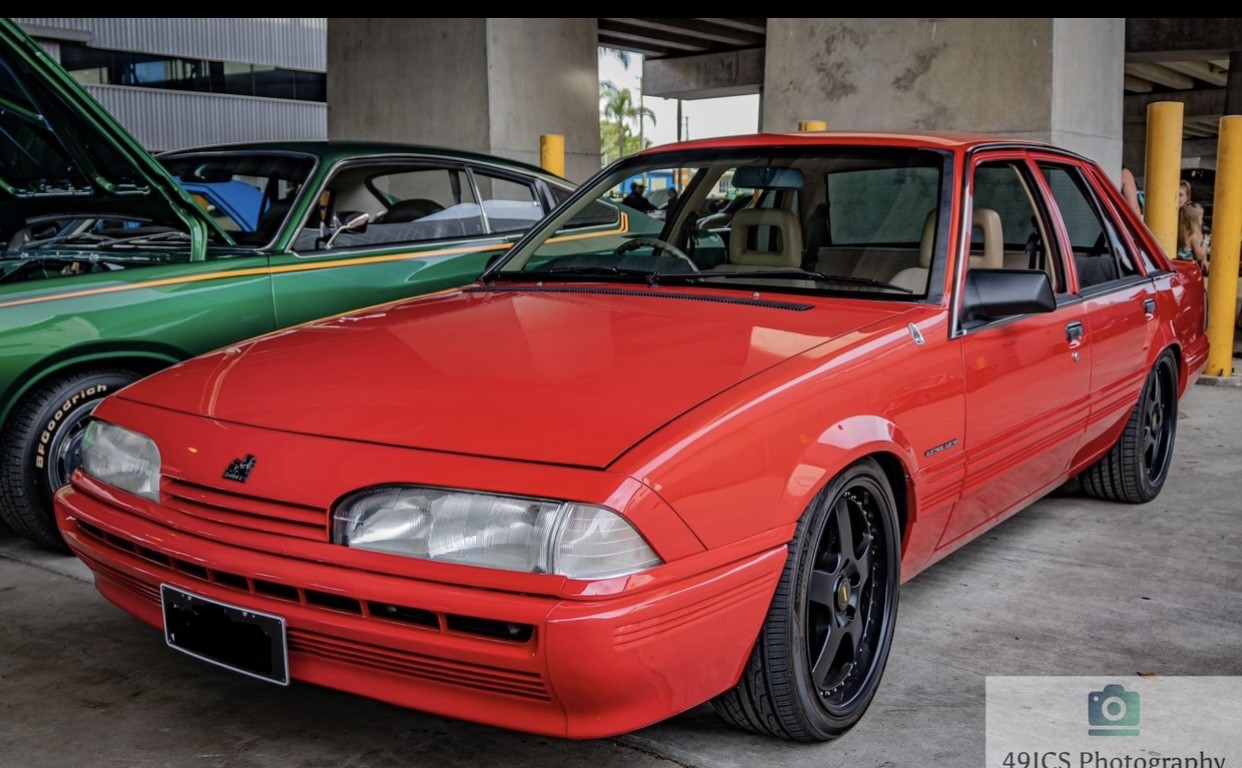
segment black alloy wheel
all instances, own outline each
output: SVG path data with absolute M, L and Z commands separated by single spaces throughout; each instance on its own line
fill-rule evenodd
M 804 742 L 826 741 L 841 736 L 859 721 L 875 695 L 887 661 L 895 625 L 899 583 L 900 533 L 895 500 L 885 474 L 873 459 L 865 459 L 843 470 L 819 495 L 802 517 L 766 620 L 739 684 L 712 701 L 718 713 L 734 725 L 761 733 Z
M 1130 503 L 1144 503 L 1152 500 L 1159 494 L 1167 478 L 1174 449 L 1178 414 L 1179 378 L 1177 357 L 1167 348 L 1157 358 L 1146 378 L 1140 395 L 1119 438 L 1104 456 L 1078 476 L 1085 494 L 1101 499 Z
M 1172 360 L 1161 360 L 1149 376 L 1142 404 L 1142 464 L 1150 486 L 1159 486 L 1163 483 L 1171 461 L 1177 412 L 1176 370 Z

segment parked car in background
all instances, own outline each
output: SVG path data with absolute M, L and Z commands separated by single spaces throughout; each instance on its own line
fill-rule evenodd
M 17 532 L 46 547 L 64 549 L 53 517 L 51 495 L 76 466 L 77 446 L 86 417 L 100 398 L 157 369 L 233 341 L 326 315 L 466 283 L 574 188 L 570 183 L 538 168 L 492 156 L 433 147 L 359 142 L 286 142 L 207 147 L 166 153 L 153 158 L 10 20 L 0 19 L 0 342 L 0 519 Z
M 81 466 L 56 496 L 57 517 L 70 548 L 93 570 L 100 594 L 163 632 L 172 648 L 266 682 L 307 681 L 443 715 L 560 737 L 595 738 L 631 731 L 709 701 L 730 724 L 799 742 L 834 739 L 858 723 L 878 689 L 894 637 L 900 584 L 1074 477 L 1090 495 L 1125 503 L 1146 503 L 1162 491 L 1174 449 L 1179 399 L 1206 365 L 1204 281 L 1195 265 L 1170 261 L 1097 164 L 1043 143 L 956 134 L 831 132 L 715 139 L 646 150 L 600 172 L 469 286 L 262 336 L 194 359 L 105 398 L 84 433 Z M 689 180 L 657 235 L 635 233 L 610 193 L 624 178 L 673 169 Z M 724 177 L 749 204 L 709 231 L 699 226 L 699 211 Z

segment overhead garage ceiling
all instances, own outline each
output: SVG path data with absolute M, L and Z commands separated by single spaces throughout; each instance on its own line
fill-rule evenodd
M 1128 142 L 1145 135 L 1146 106 L 1153 101 L 1182 101 L 1185 105 L 1183 121 L 1184 157 L 1214 156 L 1225 99 L 1230 52 L 1242 51 L 1242 18 L 1128 18 L 1126 22 L 1125 63 L 1125 135 Z M 599 18 L 599 44 L 653 58 L 664 58 L 763 47 L 766 42 L 766 18 L 705 18 L 687 19 Z
M 647 57 L 656 58 L 701 54 L 749 48 L 764 47 L 766 39 L 766 18 L 715 18 L 687 19 L 599 18 L 599 45 L 642 54 Z

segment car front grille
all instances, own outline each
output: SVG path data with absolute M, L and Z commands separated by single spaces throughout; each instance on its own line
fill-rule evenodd
M 243 592 L 325 610 L 345 613 L 377 620 L 421 627 L 429 630 L 469 635 L 518 644 L 531 642 L 535 629 L 531 624 L 506 622 L 461 614 L 436 612 L 416 607 L 399 605 L 381 601 L 356 599 L 348 596 L 251 577 L 207 567 L 179 558 L 172 557 L 78 519 L 76 524 L 83 535 L 114 551 L 125 553 L 192 579 Z M 158 586 L 150 585 L 88 555 L 82 555 L 83 559 L 94 570 L 127 590 L 155 603 L 160 603 Z
M 291 628 L 288 633 L 289 650 L 313 655 L 345 664 L 418 679 L 436 681 L 496 693 L 506 694 L 541 701 L 550 701 L 550 695 L 542 678 L 539 674 L 471 664 L 402 651 L 306 630 Z
M 166 476 L 161 491 L 161 504 L 183 515 L 242 530 L 270 533 L 315 541 L 326 541 L 328 537 L 328 513 L 324 508 L 274 501 L 225 491 Z

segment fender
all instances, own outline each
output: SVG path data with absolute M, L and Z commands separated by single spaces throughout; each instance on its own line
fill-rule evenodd
M 64 372 L 89 367 L 131 367 L 144 374 L 148 374 L 186 359 L 190 354 L 175 347 L 149 342 L 122 344 L 115 342 L 96 342 L 62 350 L 39 361 L 37 365 L 22 372 L 19 376 L 0 392 L 0 424 L 5 424 L 15 405 L 42 383 Z

